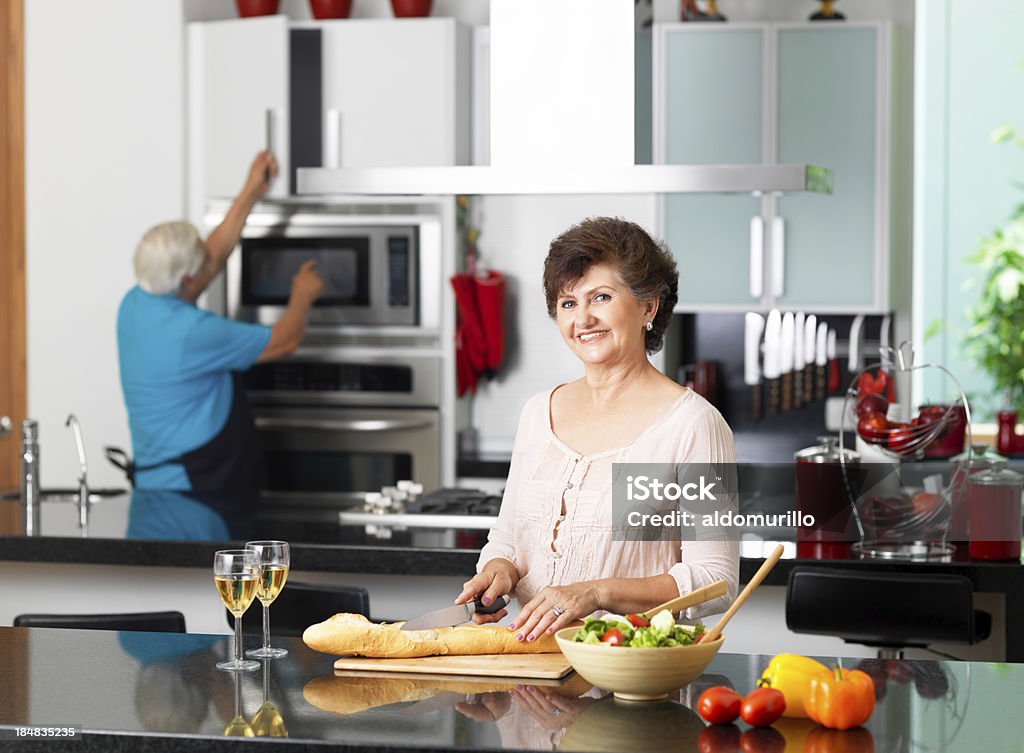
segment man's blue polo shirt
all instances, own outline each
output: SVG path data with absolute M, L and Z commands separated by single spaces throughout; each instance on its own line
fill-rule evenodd
M 232 371 L 245 370 L 252 366 L 269 341 L 271 329 L 262 325 L 231 321 L 171 295 L 156 296 L 136 286 L 126 294 L 118 310 L 117 329 L 121 382 L 131 430 L 134 461 L 140 467 L 169 460 L 206 444 L 220 432 L 227 420 L 232 401 Z M 140 488 L 188 490 L 192 487 L 182 464 L 175 464 L 137 473 L 135 484 Z

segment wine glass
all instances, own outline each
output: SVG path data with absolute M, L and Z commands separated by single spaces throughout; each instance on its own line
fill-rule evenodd
M 287 579 L 290 561 L 289 543 L 282 541 L 266 540 L 247 542 L 245 546 L 257 556 L 259 575 L 259 583 L 256 594 L 263 607 L 263 644 L 261 648 L 249 650 L 246 655 L 253 658 L 267 659 L 284 657 L 288 652 L 284 649 L 270 647 L 269 642 L 270 632 L 269 607 L 283 588 Z
M 288 737 L 288 732 L 278 709 L 269 700 L 269 662 L 263 662 L 263 702 L 251 721 L 251 727 L 255 735 L 259 737 Z
M 259 582 L 259 560 L 255 552 L 247 549 L 240 550 L 223 550 L 215 552 L 214 565 L 215 585 L 224 604 L 234 617 L 235 627 L 235 659 L 220 662 L 216 665 L 218 669 L 236 671 L 251 671 L 259 668 L 259 662 L 242 659 L 242 630 L 241 617 L 255 598 Z
M 254 730 L 241 713 L 241 693 L 239 679 L 239 674 L 233 674 L 234 680 L 235 702 L 233 718 L 224 729 L 223 736 L 247 737 L 251 738 L 255 736 Z

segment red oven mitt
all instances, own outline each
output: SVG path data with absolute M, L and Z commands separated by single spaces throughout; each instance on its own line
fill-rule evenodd
M 500 367 L 503 358 L 504 344 L 504 315 L 506 280 L 502 274 L 489 269 L 483 275 L 475 277 L 476 298 L 483 338 L 486 346 L 486 367 L 490 375 Z

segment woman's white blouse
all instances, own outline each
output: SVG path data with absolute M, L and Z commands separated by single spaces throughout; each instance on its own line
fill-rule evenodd
M 691 389 L 684 392 L 661 418 L 627 446 L 583 456 L 560 441 L 552 431 L 550 417 L 551 390 L 533 396 L 522 409 L 512 456 L 510 470 L 497 522 L 479 556 L 478 571 L 491 559 L 502 558 L 513 562 L 520 575 L 515 597 L 524 605 L 547 585 L 565 585 L 592 579 L 646 577 L 667 573 L 675 578 L 680 595 L 724 578 L 730 585 L 728 595 L 689 609 L 685 616 L 692 618 L 723 611 L 736 596 L 739 566 L 739 541 L 613 541 L 612 488 L 612 466 L 616 463 L 736 463 L 732 433 L 717 409 Z M 563 496 L 565 503 L 565 519 L 561 517 Z

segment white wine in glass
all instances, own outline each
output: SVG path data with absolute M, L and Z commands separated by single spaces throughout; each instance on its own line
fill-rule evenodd
M 246 548 L 254 552 L 258 558 L 260 577 L 256 595 L 263 607 L 263 645 L 259 648 L 249 650 L 246 655 L 253 658 L 266 659 L 280 658 L 288 654 L 287 650 L 269 646 L 270 633 L 269 608 L 285 585 L 290 564 L 290 549 L 287 542 L 272 540 L 246 542 Z
M 254 551 L 245 550 L 223 550 L 215 552 L 214 565 L 214 575 L 215 585 L 223 603 L 234 617 L 235 627 L 235 658 L 217 664 L 218 669 L 236 671 L 253 671 L 259 668 L 259 663 L 255 661 L 245 660 L 242 653 L 242 643 L 241 618 L 256 596 L 259 583 L 259 560 Z

